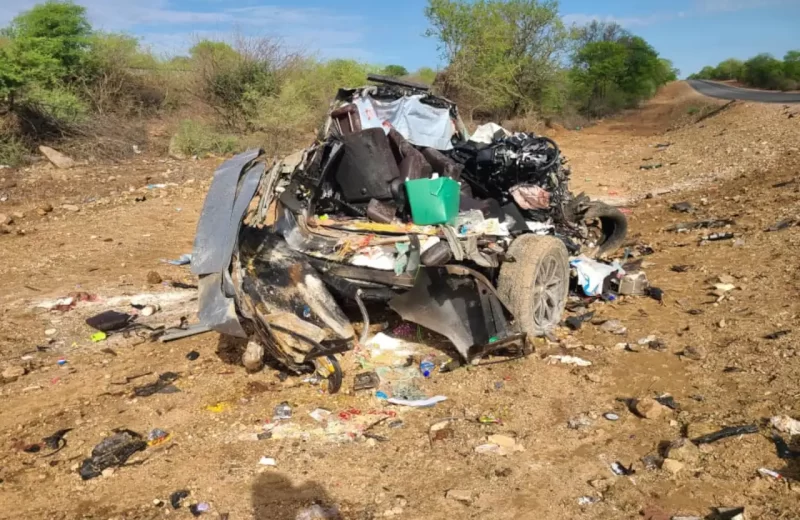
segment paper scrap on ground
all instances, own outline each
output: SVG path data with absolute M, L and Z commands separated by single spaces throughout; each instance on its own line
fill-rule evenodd
M 447 397 L 443 396 L 435 396 L 430 398 L 422 400 L 408 400 L 393 398 L 389 398 L 387 401 L 392 404 L 414 407 L 429 407 L 433 406 L 437 403 L 447 400 Z
M 552 355 L 547 358 L 548 364 L 568 364 L 585 367 L 590 366 L 593 364 L 591 362 L 577 357 L 571 356 L 556 355 Z

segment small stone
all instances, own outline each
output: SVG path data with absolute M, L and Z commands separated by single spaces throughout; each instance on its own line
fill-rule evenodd
M 153 505 L 156 507 L 161 507 L 164 505 L 164 501 L 159 499 L 154 499 L 153 501 Z
M 148 284 L 155 285 L 161 284 L 163 280 L 161 276 L 158 272 L 154 271 L 150 271 L 147 275 L 146 279 Z
M 112 476 L 115 472 L 115 469 L 113 468 L 107 468 L 101 471 L 102 476 L 107 478 L 108 477 Z
M 647 419 L 653 419 L 659 417 L 665 408 L 653 398 L 644 398 L 637 401 L 634 406 L 637 413 L 641 416 Z
M 727 325 L 726 321 L 723 317 L 718 323 L 718 327 L 721 329 L 725 328 Z
M 258 372 L 263 366 L 263 360 L 265 352 L 264 347 L 257 342 L 251 341 L 248 344 L 242 358 L 242 363 L 248 372 Z
M 705 348 L 701 346 L 689 346 L 684 349 L 682 356 L 686 358 L 696 361 L 700 361 L 705 360 L 707 356 L 707 352 Z
M 593 422 L 589 416 L 585 414 L 581 414 L 568 420 L 568 429 L 579 430 L 585 429 L 591 427 Z
M 676 476 L 685 466 L 684 464 L 678 461 L 671 459 L 665 459 L 662 465 L 662 469 L 666 470 Z
M 39 146 L 39 150 L 56 168 L 63 169 L 67 169 L 72 168 L 75 164 L 74 160 L 62 153 L 52 148 L 45 146 Z
M 512 469 L 510 468 L 504 468 L 502 469 L 495 469 L 495 475 L 500 478 L 506 478 L 512 475 Z
M 37 208 L 37 214 L 41 216 L 44 216 L 49 213 L 53 211 L 54 207 L 50 204 L 45 204 Z
M 745 242 L 744 239 L 738 238 L 739 239 L 735 239 L 732 245 L 734 247 L 740 248 L 745 246 Z
M 618 320 L 608 320 L 600 326 L 600 329 L 607 332 L 618 335 L 623 335 L 627 332 L 627 328 Z
M 735 283 L 735 278 L 730 275 L 724 274 L 719 276 L 718 277 L 718 283 L 722 284 L 726 284 L 726 285 Z
M 5 382 L 9 383 L 15 381 L 26 374 L 26 369 L 21 366 L 10 366 L 3 370 L 2 374 L 2 378 Z
M 717 431 L 720 429 L 718 425 L 708 422 L 696 422 L 694 423 L 689 423 L 686 427 L 686 433 L 688 438 L 692 439 L 700 437 Z
M 506 449 L 511 450 L 516 448 L 517 444 L 515 439 L 511 437 L 503 435 L 490 435 L 487 439 L 489 443 L 494 444 Z
M 603 493 L 607 491 L 617 482 L 613 479 L 609 478 L 599 479 L 593 480 L 589 482 L 590 486 L 598 490 Z
M 374 447 L 378 444 L 377 443 L 376 439 L 372 438 L 368 438 L 370 439 L 367 439 L 366 444 L 369 447 Z
M 14 219 L 10 216 L 5 214 L 0 214 L 0 225 L 10 225 L 14 223 Z
M 46 336 L 52 336 L 56 334 L 57 332 L 57 330 L 52 328 L 50 329 L 46 329 L 44 332 Z
M 79 206 L 75 205 L 67 204 L 65 204 L 61 206 L 64 210 L 72 212 L 77 212 L 80 210 Z
M 21 212 L 17 211 L 12 213 L 12 217 L 15 219 L 20 220 L 25 218 L 25 214 Z
M 457 490 L 453 489 L 447 491 L 446 496 L 447 499 L 454 500 L 466 504 L 471 504 L 473 500 L 472 492 L 467 490 Z
M 683 438 L 671 443 L 667 449 L 666 455 L 671 459 L 686 463 L 693 463 L 697 461 L 700 455 L 700 452 L 697 446 L 687 439 Z
M 594 373 L 590 373 L 585 375 L 586 379 L 591 382 L 595 383 L 599 383 L 603 380 L 602 379 L 600 375 Z

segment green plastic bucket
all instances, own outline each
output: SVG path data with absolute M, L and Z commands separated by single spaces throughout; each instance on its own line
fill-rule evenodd
M 421 225 L 438 225 L 443 224 L 454 225 L 458 216 L 460 204 L 460 186 L 458 182 L 446 177 L 441 177 L 434 179 L 423 179 L 409 180 L 405 182 L 406 192 L 410 207 L 414 224 Z

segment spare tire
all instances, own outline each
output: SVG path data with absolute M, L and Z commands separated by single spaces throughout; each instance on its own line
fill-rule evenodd
M 627 233 L 627 217 L 618 209 L 602 202 L 595 201 L 587 204 L 588 208 L 584 214 L 583 220 L 588 221 L 599 220 L 602 232 L 602 236 L 597 245 L 596 256 L 600 257 L 613 252 L 620 248 L 625 240 Z
M 560 323 L 567 299 L 570 277 L 569 256 L 566 248 L 562 241 L 554 237 L 526 234 L 517 238 L 510 246 L 508 252 L 509 259 L 501 267 L 498 280 L 498 293 L 514 316 L 520 330 L 532 336 L 542 336 Z

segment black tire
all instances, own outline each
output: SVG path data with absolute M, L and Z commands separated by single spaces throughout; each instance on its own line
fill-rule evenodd
M 596 256 L 600 257 L 614 252 L 621 247 L 625 240 L 628 226 L 626 216 L 618 209 L 601 202 L 591 202 L 583 217 L 584 221 L 600 220 L 602 232 L 602 239 L 597 245 Z
M 519 237 L 509 247 L 508 253 L 513 260 L 502 264 L 498 281 L 498 292 L 512 313 L 521 331 L 533 336 L 541 336 L 553 329 L 560 322 L 567 300 L 570 277 L 569 256 L 564 243 L 555 237 L 525 234 Z

